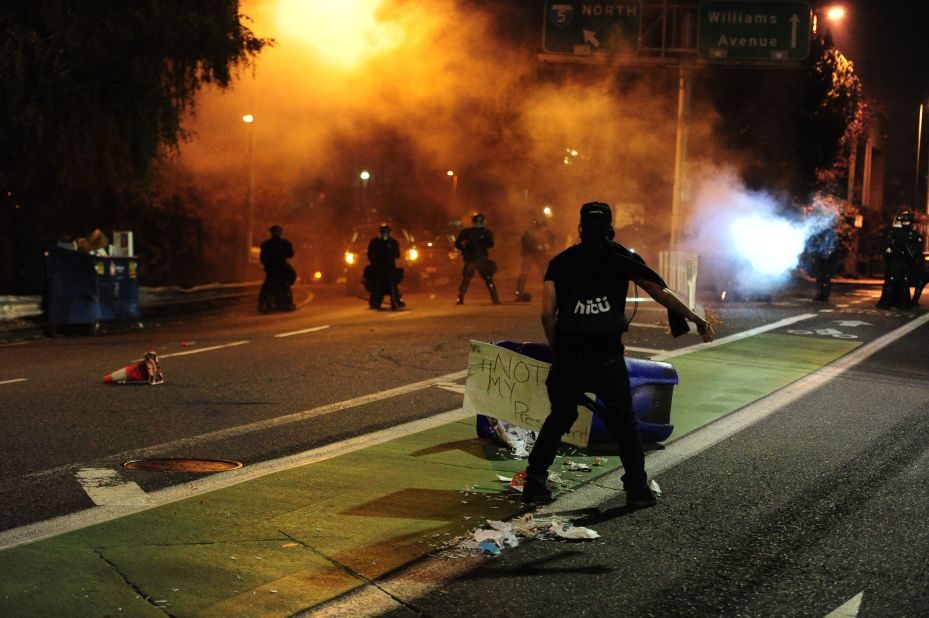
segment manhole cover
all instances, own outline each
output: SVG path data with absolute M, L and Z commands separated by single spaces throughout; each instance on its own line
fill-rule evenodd
M 241 468 L 243 463 L 229 460 L 209 459 L 177 458 L 153 458 L 141 460 L 131 460 L 124 463 L 123 467 L 134 470 L 203 473 L 224 471 Z

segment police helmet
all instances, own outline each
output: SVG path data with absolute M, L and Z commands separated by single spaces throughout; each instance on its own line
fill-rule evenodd
M 282 231 L 282 227 L 279 225 L 273 225 L 269 228 L 269 232 L 272 234 L 280 234 Z
M 472 216 L 472 223 L 477 224 L 481 224 L 483 223 L 485 219 L 484 215 L 480 213 L 477 213 Z
M 912 212 L 908 210 L 906 210 L 899 213 L 895 216 L 894 223 L 894 227 L 911 227 L 914 221 L 914 216 Z
M 379 228 L 379 232 L 382 234 L 386 234 L 390 232 L 391 230 L 390 226 L 386 223 L 382 223 Z

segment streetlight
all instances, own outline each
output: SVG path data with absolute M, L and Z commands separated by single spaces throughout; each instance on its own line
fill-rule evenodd
M 255 118 L 253 114 L 249 113 L 242 116 L 242 120 L 249 128 L 248 174 L 247 203 L 246 260 L 246 276 L 248 267 L 247 265 L 251 260 L 253 241 L 254 196 L 254 185 L 255 181 L 254 164 L 256 133 L 256 127 L 254 126 Z
M 840 21 L 845 18 L 847 12 L 845 7 L 836 5 L 831 7 L 827 8 L 825 14 L 828 20 L 835 22 Z

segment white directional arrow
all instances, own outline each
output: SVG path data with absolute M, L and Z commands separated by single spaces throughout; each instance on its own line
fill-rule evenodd
M 856 328 L 857 327 L 866 325 L 869 326 L 873 324 L 864 321 L 854 320 L 848 320 L 846 321 L 836 321 L 839 326 Z
M 828 614 L 827 614 L 825 618 L 857 618 L 863 598 L 863 590 L 845 603 Z
M 798 31 L 799 17 L 794 13 L 789 20 L 791 24 L 791 43 L 790 45 L 791 49 L 795 49 L 797 46 Z
M 596 36 L 596 32 L 594 31 L 584 29 L 583 32 L 584 42 L 590 45 L 595 48 L 600 48 L 600 43 Z

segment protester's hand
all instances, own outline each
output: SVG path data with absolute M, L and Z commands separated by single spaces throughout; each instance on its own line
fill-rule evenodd
M 707 343 L 712 342 L 715 338 L 715 332 L 713 326 L 706 320 L 702 320 L 696 323 L 698 332 L 703 340 L 703 341 Z

